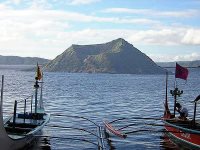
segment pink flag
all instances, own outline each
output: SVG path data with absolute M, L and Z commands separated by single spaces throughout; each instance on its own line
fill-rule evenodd
M 186 80 L 187 80 L 188 74 L 189 73 L 187 68 L 181 66 L 177 63 L 176 62 L 176 67 L 175 78 L 180 78 Z

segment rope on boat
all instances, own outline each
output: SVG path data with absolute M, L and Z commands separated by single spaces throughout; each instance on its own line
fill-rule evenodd
M 163 130 L 165 129 L 159 130 L 154 130 L 142 129 L 140 130 L 136 130 L 123 133 L 127 135 L 139 132 L 149 132 L 162 133 L 183 133 L 181 131 L 177 131 Z M 200 133 L 191 132 L 193 131 L 188 131 L 187 133 L 194 134 L 198 134 Z
M 123 133 L 124 132 L 120 132 L 124 129 L 132 126 L 141 125 L 141 122 L 140 124 L 136 123 L 133 123 L 129 124 L 117 129 L 112 126 L 111 124 L 119 121 L 126 120 L 160 120 L 163 118 L 159 118 L 145 117 L 129 117 L 131 118 L 121 117 L 123 118 L 119 118 L 114 120 L 107 123 L 108 122 L 104 122 L 105 128 L 106 129 L 115 135 L 122 138 L 126 138 L 127 137 L 127 133 L 129 134 L 129 132 Z M 151 131 L 148 129 L 144 129 L 142 130 L 134 131 L 130 131 L 130 133 L 134 132 L 138 132 Z M 150 124 L 144 123 L 144 125 L 149 125 L 153 126 L 153 124 Z M 164 126 L 163 124 L 162 126 Z
M 165 127 L 163 126 L 168 127 L 172 127 L 164 124 L 156 124 L 150 123 L 146 123 L 143 125 L 152 126 L 158 126 Z M 135 123 L 131 124 L 129 124 L 118 129 L 118 130 L 122 130 L 129 127 L 137 125 L 142 125 L 138 123 L 137 124 Z
M 34 137 L 42 137 L 46 138 L 59 139 L 70 140 L 74 140 L 86 142 L 94 145 L 98 147 L 99 148 L 104 149 L 106 149 L 98 144 L 86 139 L 76 138 L 65 137 L 53 136 L 48 137 L 50 136 L 36 135 L 34 135 Z
M 121 117 L 123 118 L 119 118 L 109 122 L 110 123 L 112 123 L 123 120 L 132 120 L 130 119 L 139 120 L 162 120 L 163 118 L 162 117 L 158 118 L 146 117 L 129 117 L 131 118 Z
M 132 126 L 139 125 L 135 123 L 132 124 L 129 124 L 125 126 L 118 129 L 119 130 L 121 130 L 129 127 Z
M 97 146 L 98 144 L 98 149 L 101 150 L 107 149 L 105 147 L 104 139 L 106 138 L 104 138 L 102 133 L 102 129 L 101 125 L 99 125 L 90 119 L 86 118 L 87 117 L 77 116 L 70 115 L 58 114 L 51 114 L 51 116 L 56 116 L 61 117 L 59 116 L 68 117 L 82 119 L 88 121 L 97 127 L 97 134 L 94 133 L 85 129 L 81 128 L 71 127 L 67 127 L 55 125 L 48 125 L 46 126 L 52 127 L 66 129 L 73 129 L 83 131 L 88 133 L 96 137 L 97 137 L 98 142 Z
M 126 132 L 124 133 L 127 135 L 139 132 L 149 132 L 162 133 L 182 133 L 180 132 L 176 131 L 178 132 L 174 131 L 160 130 L 152 130 L 144 129 L 140 129 L 142 130 L 137 130 Z
M 86 120 L 90 122 L 96 126 L 99 127 L 99 125 L 90 119 L 86 118 L 87 117 L 77 116 L 68 115 L 58 114 L 51 114 L 51 116 L 61 116 L 74 118 L 78 118 Z
M 92 132 L 82 128 L 70 127 L 61 126 L 57 125 L 46 125 L 46 126 L 54 128 L 58 128 L 67 129 L 73 129 L 83 131 L 91 134 L 92 135 L 93 135 L 98 138 L 102 138 L 101 137 Z
M 123 135 L 128 136 L 130 134 L 132 134 L 140 132 L 148 132 L 163 133 L 181 133 L 180 131 L 176 131 L 164 130 L 165 129 L 160 130 L 144 129 L 139 129 L 141 130 L 137 130 L 120 133 Z M 152 126 L 156 126 L 167 127 L 171 127 L 170 125 L 162 124 L 146 123 L 143 125 Z M 140 124 L 132 123 L 134 124 L 129 124 L 125 126 L 118 129 L 115 129 L 115 131 L 122 131 L 122 130 L 131 126 L 139 125 Z M 120 136 L 108 128 L 111 128 L 106 126 L 104 127 L 106 128 L 110 131 L 115 135 L 121 137 L 121 134 Z M 194 134 L 200 134 L 198 133 L 197 133 L 190 131 L 191 132 L 187 131 L 187 133 Z M 184 124 L 178 124 L 181 125 L 186 125 Z

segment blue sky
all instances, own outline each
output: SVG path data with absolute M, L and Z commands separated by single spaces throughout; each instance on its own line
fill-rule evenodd
M 0 55 L 10 55 L 38 57 L 53 59 L 73 44 L 91 44 L 104 43 L 119 38 L 123 38 L 150 57 L 155 61 L 174 61 L 195 60 L 200 59 L 200 0 L 8 0 L 4 1 L 0 0 L 0 30 L 1 34 L 0 39 Z

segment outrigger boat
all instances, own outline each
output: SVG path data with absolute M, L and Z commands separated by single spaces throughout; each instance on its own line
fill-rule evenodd
M 174 98 L 174 110 L 173 115 L 170 111 L 169 108 L 167 95 L 168 91 L 167 83 L 168 81 L 168 76 L 167 74 L 166 81 L 166 90 L 165 107 L 164 114 L 163 119 L 162 117 L 164 123 L 164 127 L 168 136 L 176 143 L 180 144 L 190 149 L 200 149 L 200 122 L 199 124 L 196 120 L 196 111 L 197 103 L 200 98 L 200 95 L 196 97 L 197 98 L 193 101 L 194 103 L 194 112 L 193 117 L 192 119 L 188 119 L 188 118 L 184 120 L 177 118 L 175 114 L 176 108 L 175 106 L 177 101 L 177 97 L 180 97 L 183 93 L 183 91 L 179 90 L 178 87 L 175 87 L 175 89 L 170 91 L 170 92 Z M 187 68 L 183 68 L 182 66 L 178 66 L 178 70 L 176 66 L 176 73 L 175 78 L 187 79 Z M 178 75 L 176 74 L 179 73 Z
M 43 82 L 39 82 L 39 81 L 42 77 L 39 66 L 37 64 L 37 74 L 35 78 L 35 84 L 34 86 L 35 90 L 35 94 L 34 98 L 35 102 L 33 105 L 33 96 L 31 96 L 31 108 L 30 112 L 27 112 L 28 108 L 27 107 L 28 99 L 23 100 L 24 104 L 24 112 L 17 112 L 17 108 L 18 103 L 23 102 L 21 101 L 15 101 L 14 107 L 14 111 L 13 115 L 4 120 L 3 119 L 3 94 L 4 80 L 4 76 L 2 76 L 1 98 L 0 107 L 0 149 L 5 150 L 18 150 L 29 146 L 33 144 L 36 139 L 37 139 L 39 134 L 41 134 L 41 131 L 46 124 L 47 124 L 50 119 L 50 114 L 45 113 L 42 100 L 42 86 Z M 41 84 L 41 88 L 40 99 L 38 99 L 39 91 L 39 84 Z M 35 109 L 33 112 L 34 107 Z

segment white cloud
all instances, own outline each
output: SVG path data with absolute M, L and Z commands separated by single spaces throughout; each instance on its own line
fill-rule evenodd
M 2 55 L 16 55 L 15 53 L 17 52 L 17 55 L 25 56 L 37 56 L 49 58 L 53 59 L 54 58 L 61 53 L 67 48 L 73 44 L 93 44 L 104 43 L 120 37 L 125 39 L 134 45 L 143 44 L 143 45 L 147 44 L 158 45 L 160 44 L 160 47 L 170 44 L 177 44 L 181 42 L 174 38 L 175 42 L 173 43 L 173 39 L 170 39 L 170 35 L 173 37 L 175 33 L 171 34 L 171 31 L 166 30 L 163 34 L 163 37 L 158 35 L 162 33 L 162 32 L 150 30 L 145 32 L 143 31 L 138 32 L 137 30 L 131 30 L 123 29 L 125 30 L 111 29 L 104 30 L 100 29 L 99 30 L 95 29 L 86 29 L 78 31 L 69 31 L 64 32 L 61 30 L 39 30 L 40 26 L 39 27 L 37 24 L 32 26 L 32 30 L 30 26 L 30 31 L 27 30 L 24 34 L 16 33 L 10 36 L 4 36 L 10 38 L 3 41 L 1 40 L 0 49 L 4 51 L 1 52 Z M 162 55 L 150 55 L 147 53 L 154 61 L 172 61 L 189 60 L 193 60 L 200 59 L 200 54 L 196 53 L 192 53 L 191 49 L 191 55 L 165 55 L 165 52 L 161 51 Z M 132 35 L 138 36 L 139 34 L 143 38 L 136 40 L 138 39 L 132 39 Z M 165 39 L 164 33 L 169 36 Z M 161 38 L 156 42 L 158 39 L 157 35 Z M 151 36 L 155 34 L 155 38 Z M 38 28 L 38 31 L 33 29 Z M 11 33 L 4 33 L 9 35 Z M 36 37 L 31 39 L 29 37 Z M 143 49 L 140 50 L 143 51 Z
M 159 45 L 180 45 L 184 44 L 193 45 L 200 45 L 200 36 L 199 38 L 200 33 L 200 29 L 191 28 L 181 27 L 170 27 L 172 28 L 166 27 L 162 27 L 157 29 L 151 30 L 153 29 L 147 30 L 135 31 L 129 38 L 130 41 L 134 42 L 150 44 Z
M 124 13 L 139 14 L 144 14 L 152 12 L 152 10 L 146 9 L 136 9 L 122 8 L 108 8 L 104 10 L 101 12 L 110 13 Z
M 200 35 L 199 37 L 200 33 L 200 29 L 188 29 L 185 34 L 182 40 L 182 43 L 187 44 L 189 44 L 200 45 Z
M 84 5 L 94 3 L 101 1 L 102 0 L 70 0 L 69 4 L 74 5 Z
M 185 61 L 189 61 L 200 60 L 200 53 L 190 53 L 192 54 L 177 55 L 173 55 L 161 54 L 163 55 L 159 54 L 150 54 L 149 57 L 150 57 L 156 62 L 170 62 Z
M 121 8 L 108 8 L 104 10 L 103 11 L 103 12 L 108 13 L 119 13 L 136 14 L 151 16 L 166 17 L 191 17 L 198 16 L 200 15 L 200 11 L 196 9 L 190 9 L 179 11 L 166 11 L 150 9 L 137 9 Z
M 55 10 L 48 10 L 34 9 L 30 8 L 32 9 L 18 10 L 10 10 L 8 9 L 1 12 L 0 17 L 0 18 L 5 19 L 13 19 L 21 21 L 25 21 L 29 20 L 36 21 L 41 18 L 45 20 L 51 19 L 52 20 L 68 21 L 83 22 L 98 22 L 107 23 L 126 24 L 148 24 L 159 25 L 160 23 L 159 21 L 155 21 L 150 19 L 140 18 L 132 19 L 134 18 L 130 18 L 110 17 L 100 17 L 82 14 L 82 13 L 71 12 Z
M 6 4 L 2 3 L 0 3 L 0 11 L 5 11 L 9 9 L 9 8 Z
M 20 4 L 22 0 L 10 0 L 10 2 L 15 4 L 16 5 Z
M 45 9 L 43 8 L 47 9 L 50 9 L 52 6 L 53 5 L 47 2 L 49 1 L 45 0 L 32 0 L 34 1 L 29 1 L 28 3 L 30 8 L 33 9 L 38 9 L 36 10 L 41 9 Z
M 176 56 L 174 57 L 174 61 L 181 61 L 194 60 L 200 60 L 200 53 L 193 53 L 189 54 Z
M 90 44 L 103 43 L 121 37 L 129 41 L 130 43 L 147 45 L 149 44 L 162 46 L 171 45 L 180 45 L 184 44 L 193 45 L 200 45 L 200 28 L 178 27 L 170 27 L 162 26 L 159 21 L 143 18 L 134 18 L 112 17 L 101 17 L 73 12 L 69 12 L 65 11 L 48 9 L 44 6 L 47 1 L 46 0 L 42 0 L 35 3 L 31 3 L 29 8 L 18 10 L 13 9 L 4 4 L 0 4 L 1 13 L 0 14 L 0 54 L 5 55 L 37 56 L 52 58 L 59 54 L 72 44 Z M 84 23 L 100 23 L 109 23 L 120 24 L 121 28 L 119 29 L 101 29 L 103 28 L 95 29 L 85 28 L 77 30 L 72 26 L 74 22 L 79 24 Z M 133 29 L 125 29 L 122 24 L 135 25 L 155 25 L 156 28 L 135 30 Z M 37 8 L 40 1 L 42 7 Z M 20 3 L 20 1 L 16 1 L 16 3 Z M 141 10 L 145 13 L 146 10 Z
M 151 30 L 147 30 L 137 31 L 132 35 L 129 38 L 130 41 L 134 41 L 140 43 L 152 44 L 161 45 L 175 45 L 180 44 L 180 41 L 184 33 L 183 34 L 183 29 L 172 29 L 164 28 L 166 29 Z

